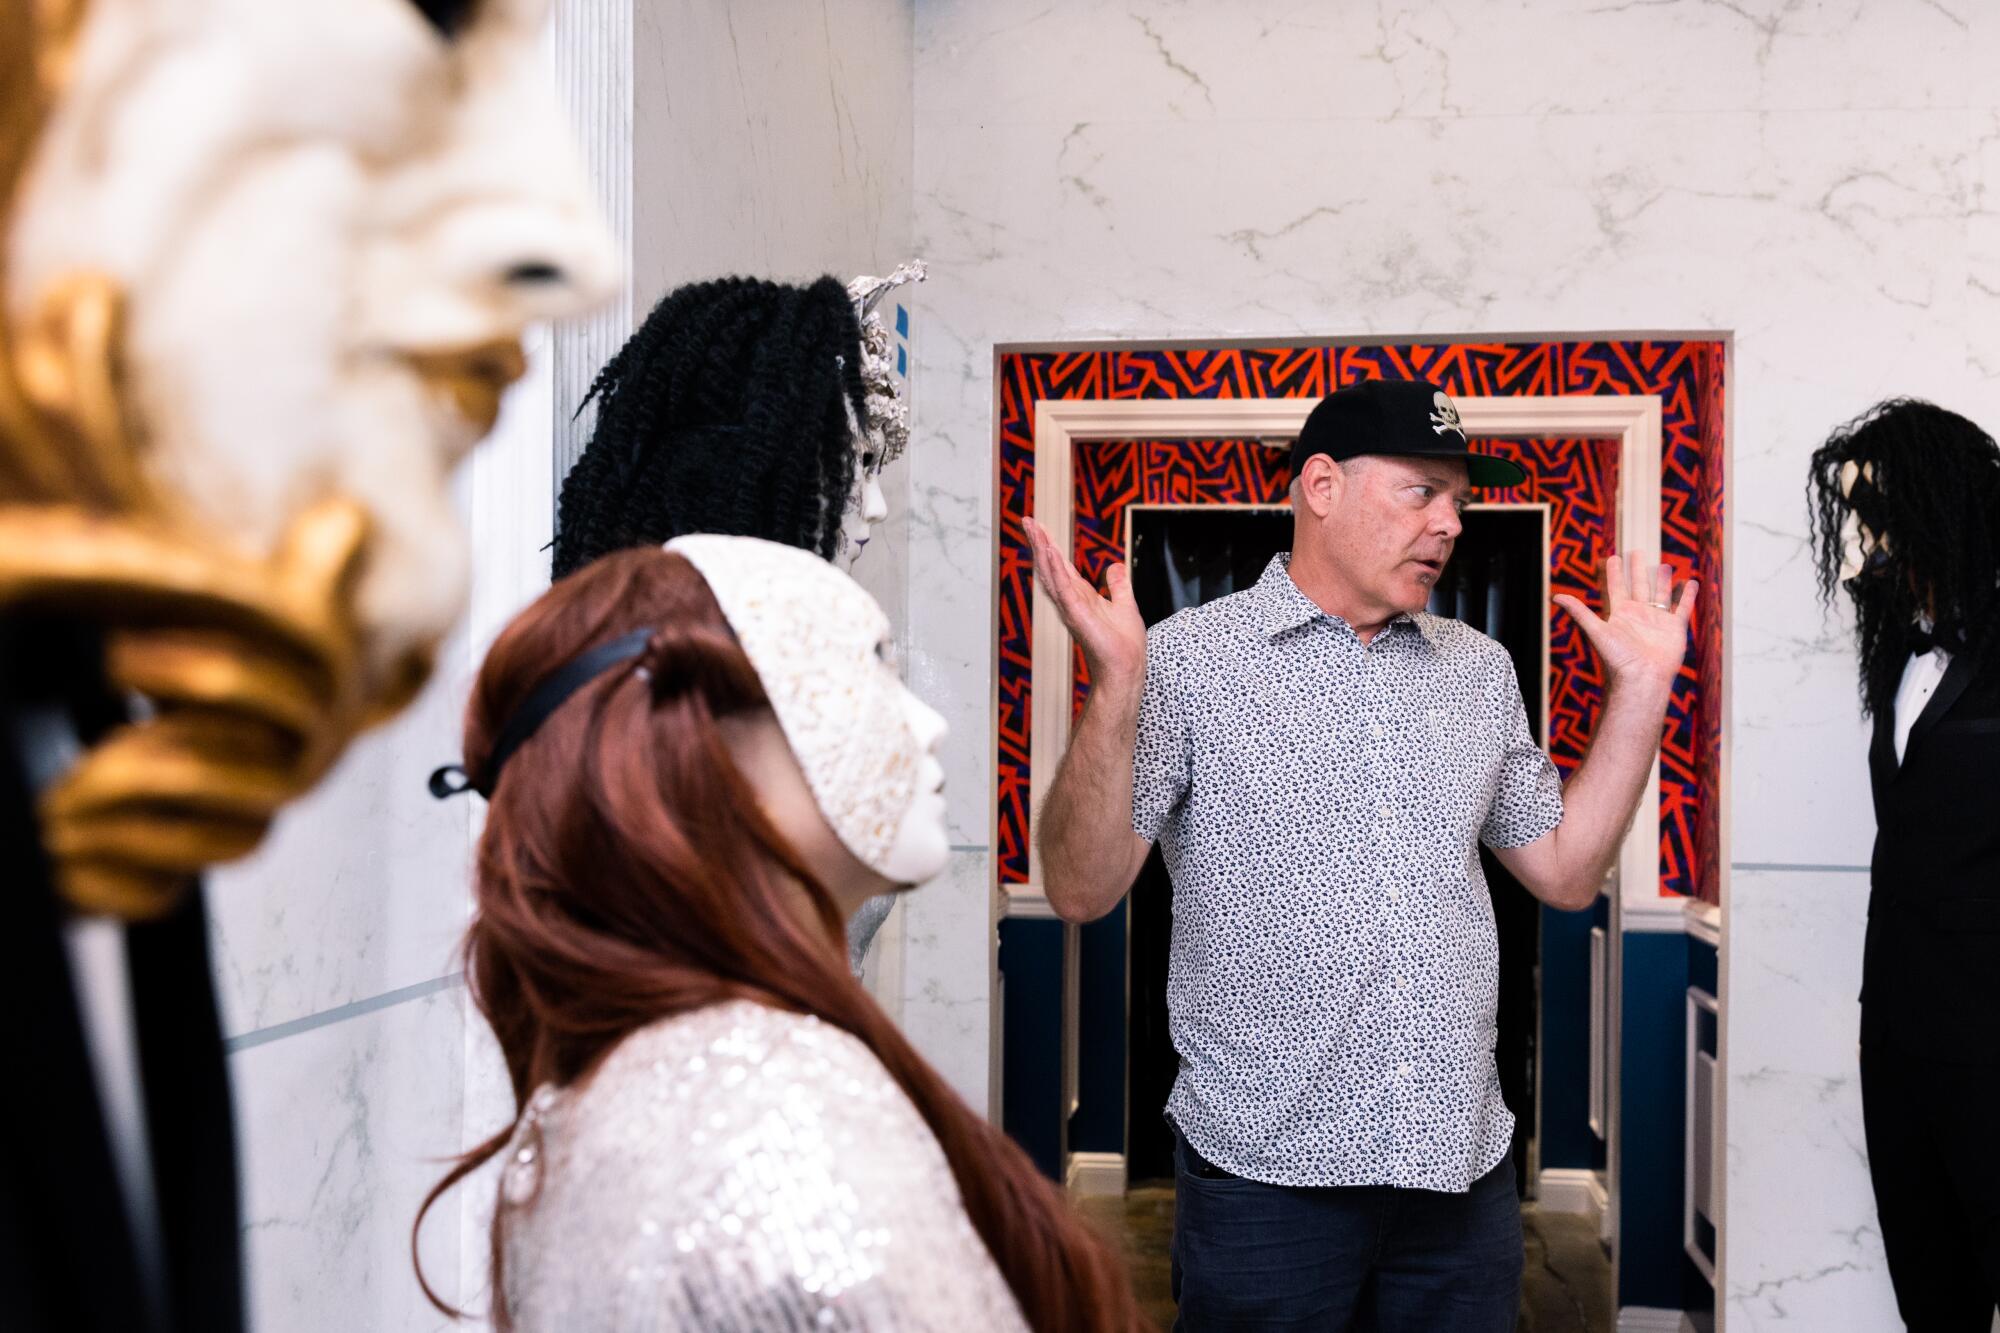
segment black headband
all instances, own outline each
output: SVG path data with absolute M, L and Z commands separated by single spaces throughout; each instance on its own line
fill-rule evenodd
M 586 651 L 543 680 L 503 728 L 486 765 L 486 782 L 475 785 L 461 764 L 446 765 L 432 772 L 428 786 L 433 797 L 442 800 L 472 789 L 489 799 L 504 764 L 569 697 L 608 669 L 643 654 L 655 631 L 642 628 Z

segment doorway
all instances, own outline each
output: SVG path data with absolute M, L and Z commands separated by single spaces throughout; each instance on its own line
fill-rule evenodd
M 1452 558 L 1433 591 L 1430 611 L 1467 622 L 1506 646 L 1522 685 L 1531 733 L 1545 744 L 1548 613 L 1548 507 L 1542 504 L 1469 506 Z M 1290 548 L 1292 521 L 1289 506 L 1133 505 L 1127 509 L 1128 564 L 1137 603 L 1149 627 L 1178 611 L 1252 587 L 1273 555 Z M 1160 852 L 1155 848 L 1129 895 L 1126 1172 L 1131 1183 L 1172 1178 L 1172 1140 L 1162 1113 L 1180 1064 L 1167 1028 L 1167 987 L 1172 891 Z M 1482 846 L 1481 857 L 1493 903 L 1500 953 L 1498 1036 L 1495 1053 L 1503 1096 L 1517 1119 L 1514 1152 L 1517 1179 L 1525 1193 L 1537 1175 L 1540 906 Z

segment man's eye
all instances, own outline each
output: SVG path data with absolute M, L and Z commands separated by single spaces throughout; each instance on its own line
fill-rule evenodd
M 454 39 L 468 27 L 480 6 L 481 0 L 411 0 L 411 2 L 438 33 L 446 39 Z

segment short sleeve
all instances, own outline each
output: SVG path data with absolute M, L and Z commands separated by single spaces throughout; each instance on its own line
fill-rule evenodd
M 1519 685 L 1509 661 L 1503 682 L 1496 687 L 1502 695 L 1503 745 L 1497 778 L 1480 837 L 1487 846 L 1500 849 L 1524 846 L 1536 841 L 1560 825 L 1564 810 L 1560 776 L 1552 761 L 1531 736 Z
M 1184 697 L 1179 677 L 1183 667 L 1175 638 L 1165 622 L 1149 630 L 1146 677 L 1138 720 L 1134 752 L 1132 819 L 1133 830 L 1148 841 L 1157 841 L 1168 820 L 1180 806 L 1191 783 L 1191 751 Z

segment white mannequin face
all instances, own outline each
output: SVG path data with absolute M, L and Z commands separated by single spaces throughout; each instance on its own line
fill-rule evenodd
M 469 6 L 463 30 L 441 34 L 411 0 L 92 0 L 70 84 L 43 137 L 18 199 L 4 297 L 17 317 L 68 271 L 107 273 L 128 299 L 123 355 L 153 481 L 203 529 L 232 537 L 248 555 L 265 556 L 306 504 L 337 494 L 359 501 L 373 523 L 354 603 L 369 669 L 378 676 L 438 641 L 459 613 L 467 580 L 465 545 L 447 487 L 452 467 L 489 427 L 502 389 L 521 369 L 520 337 L 527 324 L 585 310 L 614 291 L 620 269 L 547 86 L 540 40 L 547 0 L 489 0 Z
M 905 808 L 887 852 L 875 868 L 863 863 L 842 841 L 816 797 L 774 713 L 768 709 L 724 719 L 720 725 L 736 765 L 755 792 L 761 810 L 822 885 L 829 890 L 843 916 L 851 916 L 863 901 L 886 890 L 920 885 L 940 875 L 948 861 L 949 847 L 943 791 L 944 773 L 935 751 L 948 730 L 943 718 L 898 682 L 899 703 L 919 752 L 913 798 Z
M 949 851 L 942 794 L 943 771 L 934 753 L 946 730 L 943 719 L 913 696 L 895 670 L 889 624 L 878 604 L 851 577 L 812 553 L 756 538 L 698 534 L 674 539 L 665 549 L 690 561 L 704 579 L 760 681 L 818 810 L 853 860 L 873 875 L 868 892 L 923 882 L 941 872 Z
M 886 518 L 889 512 L 886 497 L 880 484 L 879 471 L 875 468 L 869 455 L 857 452 L 854 485 L 843 520 L 841 554 L 844 564 L 851 568 L 871 538 L 874 525 Z
M 881 870 L 864 865 L 844 844 L 815 798 L 801 768 L 772 712 L 765 710 L 720 720 L 720 727 L 737 768 L 754 791 L 761 811 L 832 897 L 843 918 L 852 916 L 861 903 L 884 891 L 922 884 L 942 873 L 949 855 L 942 790 L 943 770 L 933 750 L 946 731 L 942 718 L 906 691 L 910 725 L 925 751 L 920 762 L 917 795 L 906 811 Z
M 944 772 L 936 751 L 949 730 L 944 718 L 906 688 L 901 689 L 908 724 L 921 752 L 914 798 L 898 826 L 894 841 L 882 867 L 886 880 L 893 886 L 921 885 L 942 873 L 949 859 L 949 841 L 944 794 Z
M 1841 531 L 1842 561 L 1837 576 L 1840 581 L 1845 582 L 1859 576 L 1866 567 L 1868 557 L 1878 549 L 1887 552 L 1887 542 L 1862 523 L 1856 510 L 1848 509 L 1843 520 Z M 1850 461 L 1842 465 L 1839 475 L 1839 485 L 1843 497 L 1851 497 L 1857 481 L 1865 476 L 1873 484 L 1874 474 L 1872 464 L 1863 466 Z

